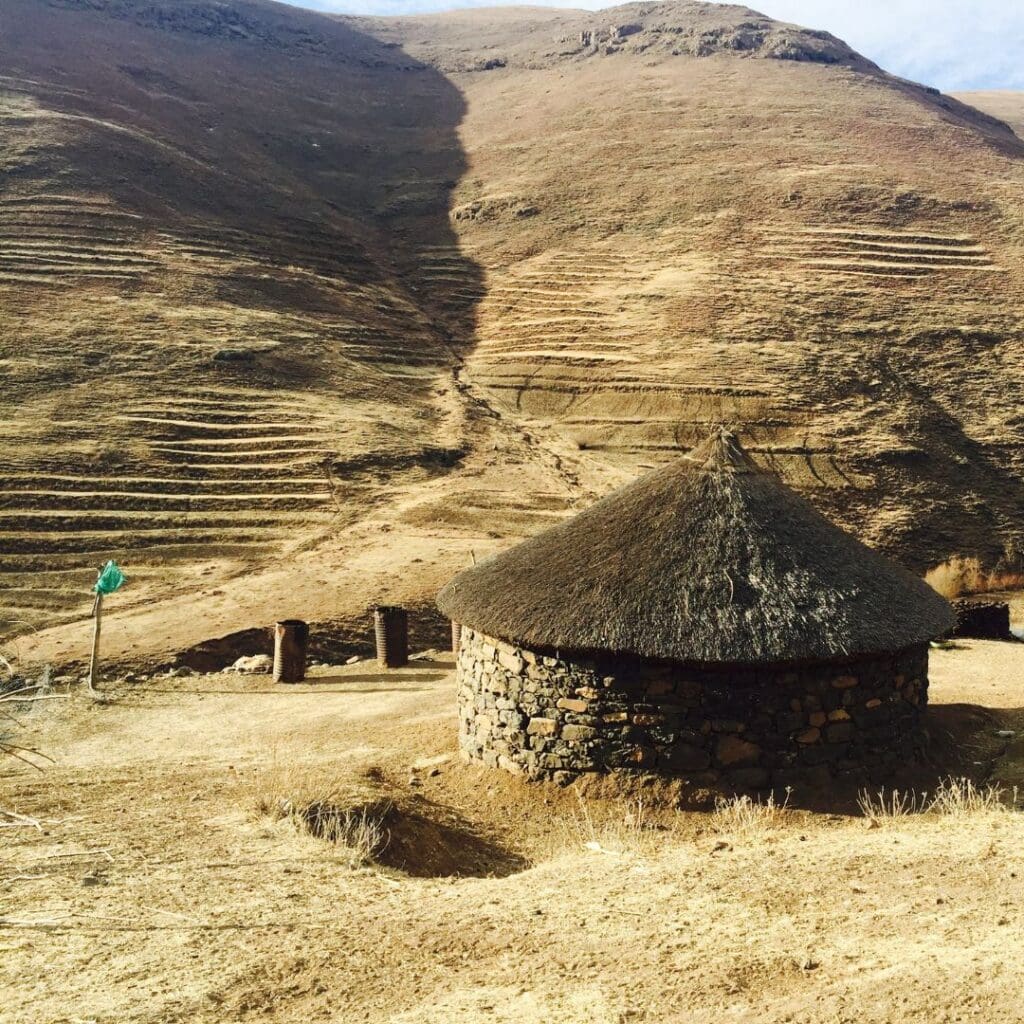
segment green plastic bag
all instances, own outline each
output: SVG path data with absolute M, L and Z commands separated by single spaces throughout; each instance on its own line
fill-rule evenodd
M 96 583 L 93 588 L 96 593 L 103 595 L 108 595 L 114 593 L 125 583 L 127 579 L 115 561 L 108 561 L 100 572 Z

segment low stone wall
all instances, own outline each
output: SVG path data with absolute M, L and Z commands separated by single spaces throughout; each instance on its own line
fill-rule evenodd
M 534 778 L 567 782 L 580 773 L 625 770 L 684 776 L 697 784 L 741 790 L 819 784 L 844 776 L 881 783 L 916 750 L 921 713 L 927 701 L 927 644 L 894 654 L 834 664 L 792 668 L 712 670 L 626 658 L 567 659 L 514 647 L 464 627 L 457 664 L 462 756 Z

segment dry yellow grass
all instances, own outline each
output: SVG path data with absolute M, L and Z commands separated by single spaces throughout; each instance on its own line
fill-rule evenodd
M 686 1007 L 687 1019 L 707 1024 L 724 1019 L 869 1022 L 959 1020 L 1011 1024 L 1019 1018 L 1017 943 L 1024 886 L 1019 870 L 1024 814 L 993 806 L 985 781 L 947 785 L 931 813 L 892 815 L 870 830 L 863 819 L 739 799 L 706 813 L 678 811 L 649 796 L 614 801 L 541 786 L 457 762 L 450 660 L 382 674 L 366 664 L 312 676 L 308 684 L 274 687 L 266 677 L 202 676 L 112 687 L 105 706 L 72 696 L 28 717 L 29 739 L 57 759 L 44 775 L 6 763 L 0 781 L 0 807 L 41 822 L 41 827 L 4 827 L 0 863 L 6 1023 L 121 1021 L 298 1024 L 320 1019 L 369 1024 L 547 1024 L 661 1024 Z M 1024 732 L 1015 680 L 1024 669 L 1024 647 L 968 642 L 956 650 L 933 652 L 934 730 L 946 729 L 971 701 L 990 707 L 962 742 L 992 757 L 991 781 L 1010 793 L 1024 767 L 1024 750 L 992 735 L 997 722 Z M 363 828 L 359 813 L 376 799 L 393 803 L 391 852 L 369 854 L 378 834 Z M 318 804 L 339 809 L 340 844 L 309 833 L 303 809 Z
M 335 21 L 280 5 L 5 0 L 1 14 L 0 364 L 4 377 L 0 632 L 50 628 L 22 644 L 28 657 L 67 665 L 89 649 L 83 616 L 97 559 L 126 560 L 132 584 L 109 608 L 105 649 L 119 661 L 164 660 L 199 641 L 288 616 L 362 624 L 368 603 L 426 601 L 458 567 L 558 518 L 723 421 L 834 517 L 922 569 L 959 557 L 940 576 L 962 587 L 1008 558 L 1022 521 L 1019 345 L 1024 243 L 1017 144 L 972 113 L 850 65 L 672 54 L 631 32 L 618 52 L 574 52 L 593 15 L 512 9 L 400 21 Z M 444 1024 L 639 1024 L 770 1020 L 1010 1024 L 1018 1020 L 1022 816 L 991 808 L 987 789 L 948 788 L 930 814 L 891 814 L 874 830 L 859 820 L 739 800 L 705 814 L 587 798 L 456 765 L 449 662 L 387 674 L 359 664 L 286 689 L 224 675 L 105 685 L 104 704 L 73 694 L 23 715 L 23 742 L 56 758 L 43 774 L 5 759 L 0 773 L 3 1017 L 15 1024 L 49 1022 Z M 996 722 L 1021 732 L 1020 649 L 968 644 L 933 654 L 936 733 L 958 727 L 966 753 L 1009 792 L 1024 772 L 1020 743 L 992 739 Z M 695 9 L 666 6 L 637 18 L 687 18 Z
M 332 780 L 323 766 L 284 765 L 272 763 L 268 768 L 256 771 L 251 779 L 253 805 L 257 813 L 273 821 L 284 822 L 340 849 L 347 857 L 352 868 L 369 866 L 388 841 L 386 820 L 392 808 L 390 801 L 363 788 L 363 792 L 350 780 Z
M 761 834 L 784 823 L 787 819 L 788 795 L 781 803 L 776 801 L 773 793 L 761 800 L 745 795 L 717 799 L 712 818 L 714 825 L 723 832 L 733 835 L 748 837 Z
M 937 592 L 950 599 L 969 594 L 975 594 L 1002 590 L 1019 589 L 1024 587 L 1024 573 L 1007 568 L 986 570 L 979 559 L 955 556 L 925 573 L 925 579 Z
M 1015 785 L 1009 791 L 998 785 L 980 785 L 970 779 L 951 777 L 940 782 L 933 793 L 894 789 L 862 792 L 857 800 L 860 810 L 868 820 L 876 822 L 886 819 L 902 818 L 911 815 L 927 815 L 963 818 L 1011 813 L 1018 808 L 1018 790 Z

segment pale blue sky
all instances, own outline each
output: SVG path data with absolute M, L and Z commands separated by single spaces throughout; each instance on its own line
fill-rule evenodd
M 1024 89 L 1024 0 L 759 0 L 748 5 L 772 17 L 831 32 L 889 71 L 948 91 L 1001 88 Z M 491 0 L 308 0 L 299 6 L 345 13 L 387 15 L 443 10 L 458 6 L 494 6 Z M 595 8 L 609 4 L 571 1 L 547 5 Z

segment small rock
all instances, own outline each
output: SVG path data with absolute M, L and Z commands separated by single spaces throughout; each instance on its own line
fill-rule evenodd
M 265 654 L 260 654 L 251 656 L 243 656 L 237 659 L 235 663 L 231 666 L 231 670 L 240 673 L 267 673 L 271 671 L 273 663 L 271 657 Z
M 252 349 L 236 348 L 224 348 L 215 352 L 213 356 L 213 361 L 224 362 L 241 362 L 250 361 L 255 358 L 255 353 Z
M 428 777 L 435 777 L 440 775 L 441 773 L 440 769 L 434 766 L 428 773 Z

